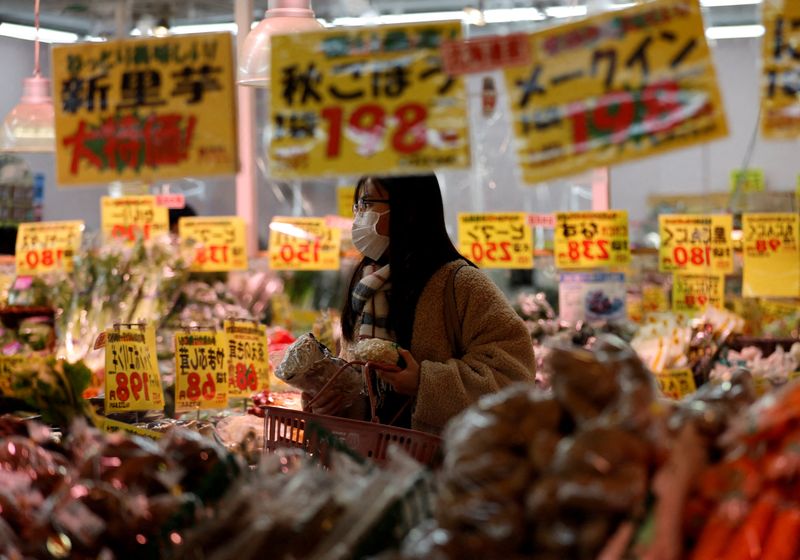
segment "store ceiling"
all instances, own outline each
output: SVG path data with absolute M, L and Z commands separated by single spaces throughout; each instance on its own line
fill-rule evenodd
M 228 22 L 233 20 L 234 0 L 41 0 L 41 26 L 86 35 L 113 34 L 117 18 L 121 16 L 132 27 L 141 17 L 148 16 L 157 20 L 164 18 L 172 25 L 179 25 Z M 358 16 L 371 11 L 381 14 L 396 14 L 422 12 L 457 11 L 469 6 L 478 7 L 481 0 L 311 0 L 317 16 L 330 21 L 337 17 Z M 759 18 L 757 4 L 709 8 L 707 12 L 708 25 L 743 25 L 757 23 Z M 33 0 L 0 0 L 0 22 L 4 22 L 33 25 Z M 576 4 L 570 0 L 483 0 L 484 9 L 535 7 L 542 9 L 553 6 Z M 260 19 L 267 7 L 268 0 L 254 0 L 254 18 Z M 582 0 L 576 3 L 583 4 L 587 0 Z

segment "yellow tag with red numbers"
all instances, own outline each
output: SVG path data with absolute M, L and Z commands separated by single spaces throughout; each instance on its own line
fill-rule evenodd
M 609 211 L 607 212 L 573 212 L 556 214 L 555 241 L 555 249 L 556 267 L 560 269 L 583 269 L 612 267 L 625 265 L 630 262 L 630 251 L 628 235 L 628 217 L 626 211 Z
M 323 218 L 275 217 L 270 225 L 269 251 L 270 267 L 274 270 L 338 270 L 340 266 L 341 238 L 341 230 L 329 226 Z
M 192 239 L 197 245 L 195 259 L 190 270 L 197 272 L 224 272 L 236 270 L 246 270 L 248 266 L 245 232 L 246 227 L 243 219 L 238 217 L 189 217 L 179 219 L 179 234 L 182 239 Z
M 250 397 L 253 393 L 270 389 L 268 343 L 265 325 L 249 321 L 225 321 L 224 328 L 227 344 L 227 350 L 226 354 L 228 369 L 228 394 L 230 398 Z
M 125 327 L 107 331 L 107 337 L 105 363 L 105 410 L 107 414 L 128 411 L 162 410 L 164 406 L 163 390 L 157 362 L 155 329 L 151 324 L 143 328 L 135 327 Z
M 528 214 L 520 212 L 507 212 L 503 213 L 458 213 L 458 240 L 460 253 L 482 268 L 503 269 L 533 269 L 533 237 L 532 230 L 528 223 Z
M 44 274 L 56 271 L 72 272 L 73 266 L 73 257 L 80 248 L 82 239 L 82 235 L 85 228 L 83 221 L 56 221 L 54 222 L 41 222 L 21 223 L 18 228 L 15 257 L 16 263 L 16 271 L 18 276 L 27 276 Z
M 175 403 L 176 411 L 180 412 L 201 409 L 219 409 L 226 408 L 228 403 L 228 365 L 225 352 L 226 347 L 224 334 L 213 331 L 188 331 L 175 334 Z

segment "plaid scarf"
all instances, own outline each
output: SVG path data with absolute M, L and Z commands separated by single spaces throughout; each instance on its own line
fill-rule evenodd
M 390 266 L 386 265 L 380 268 L 377 264 L 365 265 L 363 276 L 355 288 L 352 295 L 352 309 L 361 316 L 361 321 L 358 335 L 358 339 L 369 338 L 377 338 L 392 341 L 396 340 L 395 335 L 388 326 L 389 300 L 388 295 L 391 289 L 390 274 Z

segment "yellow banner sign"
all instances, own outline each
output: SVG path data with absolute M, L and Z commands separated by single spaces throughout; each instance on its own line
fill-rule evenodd
M 659 215 L 660 250 L 659 255 L 659 269 L 663 272 L 683 271 L 712 273 L 733 273 L 732 215 Z
M 529 35 L 533 62 L 530 66 L 506 69 L 505 74 L 520 162 L 525 183 L 533 184 L 726 136 L 727 128 L 713 64 L 706 41 L 700 5 L 697 0 L 655 0 L 621 11 L 613 11 Z
M 136 327 L 115 329 L 107 331 L 107 339 L 105 351 L 105 410 L 107 414 L 128 411 L 162 410 L 164 406 L 163 390 L 157 362 L 155 329 L 151 324 L 143 328 Z
M 101 200 L 101 226 L 105 240 L 117 239 L 129 243 L 133 243 L 140 238 L 147 240 L 169 233 L 169 216 L 167 208 L 157 205 L 155 196 L 150 195 L 114 197 L 103 196 Z
M 556 214 L 555 241 L 555 249 L 556 267 L 560 269 L 583 269 L 622 266 L 630 263 L 630 253 L 628 233 L 628 216 L 626 211 L 610 211 L 606 212 L 572 212 Z
M 352 219 L 354 216 L 353 209 L 356 186 L 339 186 L 337 189 L 337 201 L 338 215 L 342 217 Z
M 797 46 L 800 41 L 800 4 L 795 0 L 764 0 L 762 18 L 765 31 L 762 43 L 763 68 L 761 103 L 761 130 L 764 137 L 770 139 L 792 139 L 800 137 L 800 105 L 798 81 L 800 77 L 800 53 Z
M 178 332 L 175 337 L 175 411 L 180 412 L 201 409 L 219 409 L 226 408 L 228 403 L 228 368 L 225 358 L 226 345 L 224 334 L 213 331 L 192 331 L 188 332 Z
M 227 356 L 228 362 L 228 397 L 233 398 L 249 397 L 255 392 L 270 389 L 268 343 L 265 325 L 260 324 L 250 321 L 225 321 L 224 327 L 228 348 Z
M 689 313 L 695 313 L 703 311 L 709 305 L 720 309 L 724 307 L 725 279 L 724 274 L 701 274 L 677 272 L 673 276 L 673 311 Z
M 696 391 L 696 385 L 692 371 L 688 369 L 680 369 L 678 370 L 667 370 L 663 372 L 656 373 L 656 378 L 659 388 L 664 396 L 671 399 L 678 400 Z
M 272 38 L 271 84 L 270 164 L 272 176 L 291 178 L 344 175 L 413 173 L 437 168 L 468 167 L 470 163 L 467 98 L 464 78 L 446 75 L 440 51 L 443 42 L 461 38 L 461 22 L 449 22 L 370 28 L 352 28 L 310 33 L 278 35 Z
M 730 181 L 730 192 L 732 193 L 738 190 L 745 193 L 758 192 L 762 192 L 766 190 L 765 178 L 763 169 L 747 169 L 745 170 L 735 170 L 731 172 Z
M 237 167 L 235 92 L 233 69 L 232 39 L 229 33 L 143 38 L 58 46 L 52 49 L 56 139 L 56 161 L 58 184 L 68 186 L 138 180 L 149 182 L 158 179 L 227 174 L 235 174 Z
M 44 274 L 56 271 L 72 272 L 73 266 L 73 257 L 80 248 L 85 224 L 81 221 L 63 221 L 61 222 L 44 222 L 22 223 L 18 227 L 15 258 L 17 275 L 26 276 Z
M 243 219 L 238 217 L 188 217 L 179 219 L 179 236 L 184 240 L 192 239 L 197 245 L 195 259 L 190 270 L 197 272 L 223 272 L 237 270 L 248 270 L 248 261 L 246 247 L 245 223 Z
M 340 266 L 341 240 L 341 230 L 329 226 L 323 218 L 309 218 L 275 217 L 270 225 L 269 251 L 270 267 L 274 270 L 338 270 Z
M 800 297 L 800 215 L 796 213 L 776 213 L 772 214 L 742 214 L 743 242 L 743 296 L 748 297 Z
M 482 268 L 507 269 L 533 269 L 533 237 L 532 230 L 528 223 L 528 214 L 519 212 L 508 212 L 504 213 L 458 213 L 458 240 L 460 252 Z

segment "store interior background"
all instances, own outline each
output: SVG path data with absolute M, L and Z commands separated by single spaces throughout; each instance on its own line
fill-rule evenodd
M 731 171 L 742 166 L 758 119 L 761 38 L 713 40 L 711 44 L 731 132 L 727 139 L 610 168 L 610 207 L 628 210 L 633 229 L 648 217 L 648 197 L 655 195 L 703 194 L 728 191 Z M 480 89 L 484 74 L 470 77 L 474 161 L 472 171 L 439 172 L 445 195 L 448 224 L 454 238 L 457 211 L 521 210 L 539 213 L 569 210 L 591 209 L 591 174 L 544 185 L 523 185 L 519 179 L 512 148 L 502 76 L 494 75 L 499 94 L 496 113 L 488 119 L 481 114 Z M 262 171 L 267 162 L 260 156 L 259 169 L 260 238 L 265 239 L 268 221 L 275 215 L 320 215 L 336 213 L 335 180 L 289 184 L 270 181 Z M 90 229 L 99 227 L 99 200 L 107 188 L 57 188 L 52 154 L 24 156 L 34 171 L 45 174 L 44 220 L 84 219 Z M 794 192 L 800 167 L 797 142 L 766 141 L 758 136 L 749 166 L 764 169 L 768 190 Z M 0 66 L 3 70 L 3 86 L 0 90 L 0 114 L 6 114 L 20 99 L 23 78 L 30 75 L 33 65 L 33 42 L 0 36 Z M 202 214 L 235 214 L 235 177 L 209 179 L 200 177 L 171 182 L 172 192 L 185 192 L 188 202 Z M 369 3 L 361 0 L 357 2 L 331 1 L 311 2 L 319 17 L 353 16 L 359 10 L 419 12 L 454 8 L 455 2 L 399 0 Z M 713 11 L 717 20 L 720 14 L 735 14 L 734 23 L 758 24 L 758 5 L 733 7 L 724 12 Z M 42 25 L 52 28 L 70 20 L 48 10 L 48 6 L 63 8 L 65 1 L 42 2 Z M 509 30 L 534 29 L 542 22 L 523 22 L 512 26 L 499 24 L 469 30 L 473 33 L 496 33 Z M 18 14 L 33 1 L 3 0 L 0 4 L 0 21 L 10 21 L 9 14 Z M 530 2 L 487 1 L 485 8 L 532 6 Z M 263 132 L 265 96 L 262 91 L 258 100 L 260 118 L 257 127 L 259 138 Z M 49 45 L 43 46 L 43 73 L 50 76 Z M 133 2 L 132 10 L 157 9 L 158 2 Z M 232 2 L 209 2 L 224 13 L 224 5 L 229 5 L 228 22 L 233 20 Z M 169 3 L 180 9 L 205 3 L 182 0 Z M 262 15 L 267 1 L 256 3 L 255 11 Z M 538 2 L 538 8 L 555 4 Z M 566 23 L 567 18 L 547 22 Z M 199 15 L 193 22 L 205 22 Z M 100 23 L 113 26 L 113 20 Z

